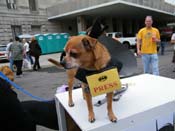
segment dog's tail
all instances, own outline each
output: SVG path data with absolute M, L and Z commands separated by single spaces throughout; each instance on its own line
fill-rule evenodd
M 59 63 L 61 62 L 59 62 L 54 59 L 50 58 L 47 60 L 58 67 L 64 67 Z

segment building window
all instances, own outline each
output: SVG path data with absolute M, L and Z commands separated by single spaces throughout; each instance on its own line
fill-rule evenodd
M 23 33 L 22 32 L 21 26 L 12 25 L 11 27 L 12 31 L 12 35 L 14 39 L 16 37 L 14 36 L 18 36 Z
M 37 11 L 36 0 L 29 0 L 29 7 L 31 11 Z
M 32 34 L 40 34 L 41 32 L 41 26 L 39 25 L 32 25 L 31 28 Z
M 6 0 L 7 8 L 10 9 L 16 9 L 16 0 Z

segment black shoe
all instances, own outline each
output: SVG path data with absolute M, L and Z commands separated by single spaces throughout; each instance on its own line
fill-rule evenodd
M 175 72 L 175 70 L 172 71 Z
M 33 71 L 37 71 L 37 69 L 33 69 Z

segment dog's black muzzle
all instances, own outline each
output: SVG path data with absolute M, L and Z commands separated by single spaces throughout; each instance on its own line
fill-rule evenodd
M 64 68 L 65 69 L 71 69 L 76 68 L 78 67 L 70 66 L 64 59 L 64 57 L 62 61 L 60 61 L 60 63 Z
M 65 68 L 66 68 L 66 62 L 63 58 L 60 62 L 61 65 Z

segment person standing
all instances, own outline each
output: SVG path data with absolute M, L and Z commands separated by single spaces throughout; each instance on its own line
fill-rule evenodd
M 22 42 L 24 45 L 23 44 L 24 48 L 24 57 L 29 61 L 30 61 L 31 64 L 33 64 L 33 60 L 29 53 L 30 48 L 29 47 L 29 43 L 25 40 L 27 39 L 23 39 Z
M 154 74 L 155 75 L 159 75 L 159 68 L 158 63 L 159 63 L 157 51 L 157 44 L 160 43 L 160 34 L 158 29 L 154 27 L 152 27 L 153 21 L 152 16 L 146 16 L 145 21 L 145 27 L 139 30 L 137 37 L 137 54 L 141 56 L 144 68 L 144 73 Z
M 167 43 L 167 39 L 165 35 L 163 35 L 161 36 L 160 49 L 160 54 L 163 55 L 164 55 L 165 49 L 165 47 Z
M 9 42 L 7 45 L 6 52 L 7 50 L 8 54 L 9 66 L 12 71 L 14 71 L 13 68 L 13 59 L 11 55 L 11 51 L 10 53 L 9 48 L 13 42 L 13 40 L 11 38 Z
M 26 39 L 22 39 L 23 46 L 24 50 L 24 58 L 26 58 L 29 62 L 29 57 L 28 57 L 27 53 L 29 50 L 29 45 L 26 41 Z
M 28 50 L 27 54 L 30 60 L 32 66 L 34 63 L 32 56 L 30 54 L 30 48 L 29 48 L 29 52 Z M 30 42 L 29 41 L 27 42 L 29 45 L 29 47 L 30 47 Z
M 36 71 L 41 68 L 40 65 L 39 58 L 42 52 L 37 40 L 36 41 L 35 37 L 32 37 L 31 42 L 29 46 L 30 50 L 30 55 L 34 57 L 35 58 L 34 67 L 33 65 L 33 70 Z
M 11 51 L 11 56 L 12 54 L 13 61 L 17 68 L 16 75 L 17 77 L 21 77 L 22 73 L 22 68 L 23 60 L 23 56 L 24 50 L 23 49 L 23 45 L 20 41 L 19 37 L 15 37 L 15 41 L 13 42 L 9 48 L 9 51 Z

